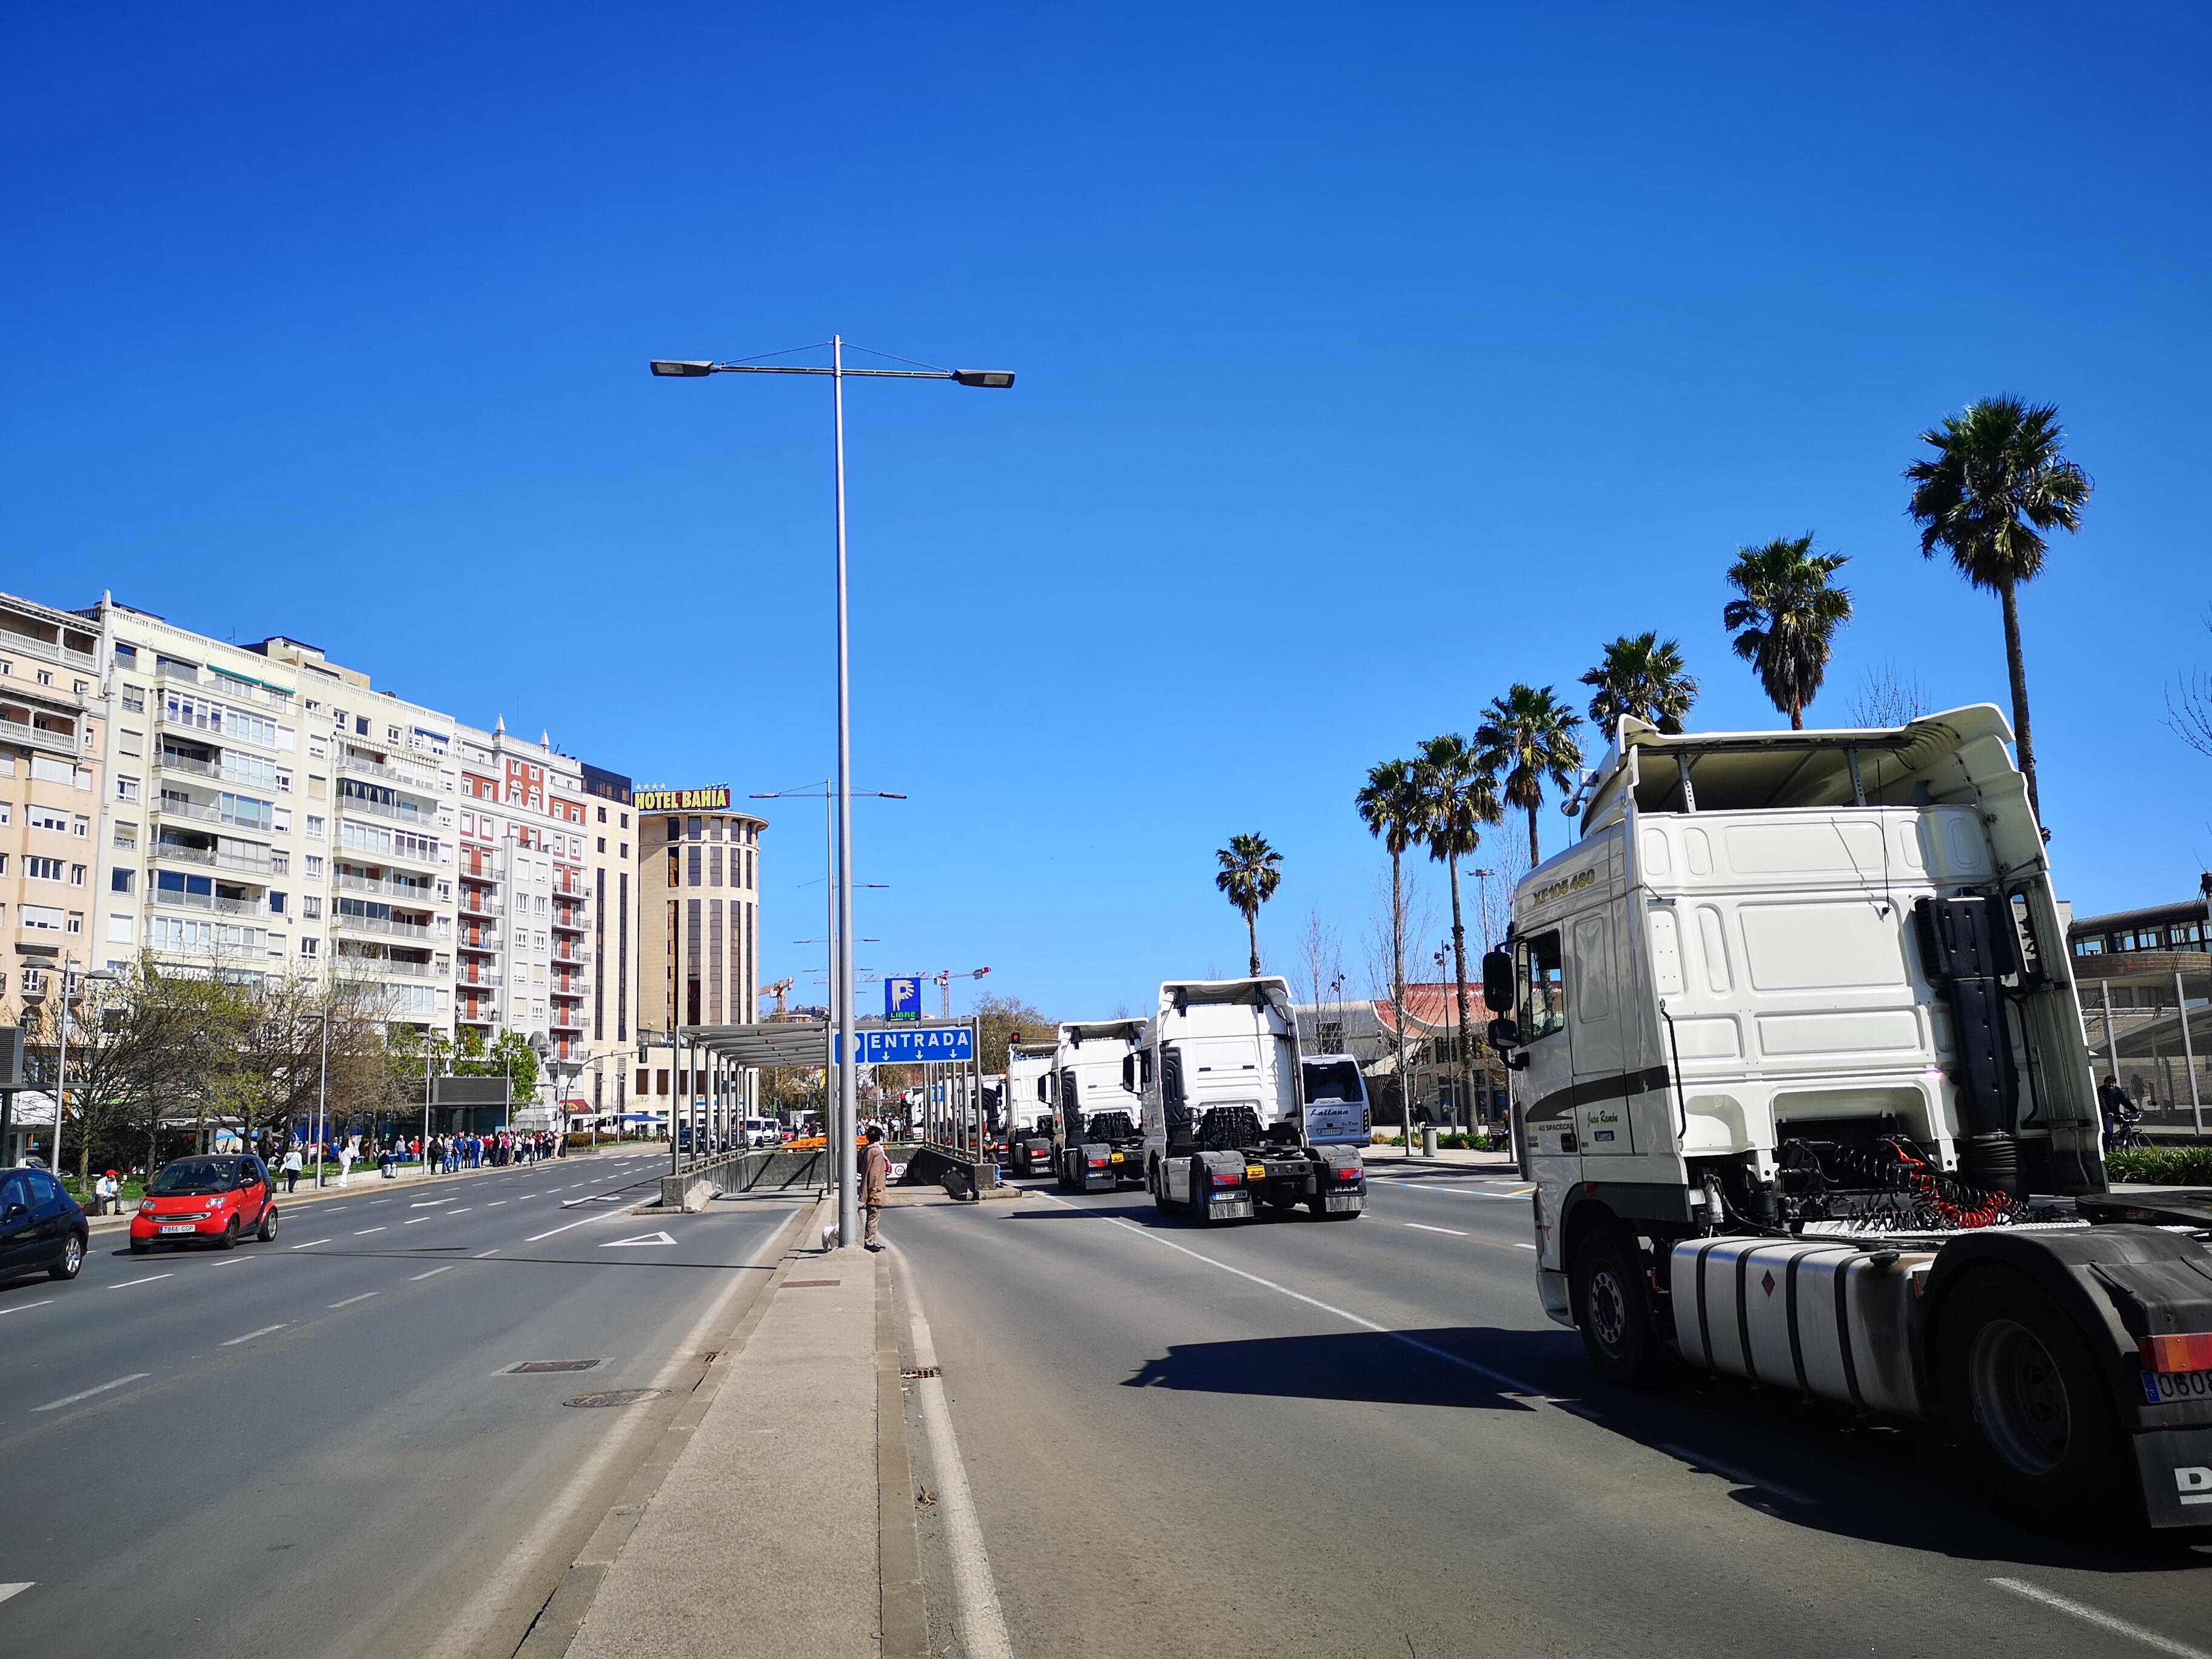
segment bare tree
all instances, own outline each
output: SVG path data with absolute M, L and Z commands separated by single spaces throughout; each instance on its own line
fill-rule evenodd
M 1344 978 L 1341 939 L 1338 930 L 1324 922 L 1316 910 L 1310 910 L 1297 941 L 1297 963 L 1307 1003 L 1316 1010 L 1316 1029 L 1320 1024 L 1319 1010 L 1340 998 Z
M 1885 657 L 1879 666 L 1863 672 L 1850 709 L 1850 720 L 1854 726 L 1870 728 L 1900 726 L 1930 712 L 1930 700 L 1917 675 L 1899 669 L 1893 659 Z
M 2202 669 L 2191 670 L 2186 678 L 2167 690 L 2166 725 L 2190 747 L 2208 758 L 2212 758 L 2212 674 Z M 2207 629 L 2212 629 L 2212 618 L 2207 618 Z

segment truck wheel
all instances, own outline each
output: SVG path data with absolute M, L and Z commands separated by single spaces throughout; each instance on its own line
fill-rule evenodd
M 1152 1195 L 1157 1211 L 1166 1213 L 1176 1206 L 1167 1194 L 1164 1167 L 1156 1162 L 1151 1167 L 1146 1180 L 1146 1184 Z
M 1212 1221 L 1210 1212 L 1211 1181 L 1210 1172 L 1200 1160 L 1193 1158 L 1190 1167 L 1190 1197 L 1188 1206 L 1192 1218 L 1198 1225 L 1206 1226 Z
M 1576 1253 L 1572 1279 L 1572 1303 L 1575 1322 L 1589 1360 L 1607 1382 L 1625 1389 L 1644 1389 L 1655 1385 L 1663 1375 L 1663 1354 L 1651 1326 L 1644 1284 L 1630 1246 L 1616 1233 L 1602 1229 L 1584 1239 Z
M 2042 1291 L 2008 1268 L 1989 1267 L 1974 1273 L 1944 1307 L 1938 1349 L 1938 1378 L 1947 1425 L 1953 1437 L 2008 1504 L 2051 1522 L 2118 1519 L 2123 1506 L 2121 1472 L 2130 1467 L 2111 1403 L 2078 1330 Z

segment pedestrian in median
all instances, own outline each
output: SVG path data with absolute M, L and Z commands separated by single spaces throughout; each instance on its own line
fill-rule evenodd
M 295 1191 L 298 1180 L 303 1168 L 303 1159 L 297 1143 L 289 1145 L 280 1167 L 286 1182 L 286 1194 L 289 1198 Z
M 866 1212 L 863 1243 L 871 1253 L 883 1249 L 878 1236 L 879 1213 L 886 1200 L 889 1158 L 882 1142 L 883 1133 L 880 1126 L 871 1123 L 866 1131 L 866 1143 L 859 1158 L 861 1182 L 860 1203 Z
M 115 1170 L 110 1169 L 95 1180 L 94 1187 L 96 1207 L 94 1212 L 103 1216 L 117 1211 L 119 1186 Z

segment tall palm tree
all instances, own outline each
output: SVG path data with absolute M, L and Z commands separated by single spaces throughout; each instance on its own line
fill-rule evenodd
M 1455 1054 L 1460 1073 L 1462 1103 L 1472 1109 L 1472 1052 L 1464 933 L 1457 868 L 1458 858 L 1473 855 L 1480 844 L 1481 827 L 1502 821 L 1494 780 L 1465 738 L 1447 733 L 1425 742 L 1411 771 L 1419 805 L 1418 837 L 1426 847 L 1432 860 L 1447 863 L 1451 909 L 1457 1020 Z
M 1570 708 L 1555 698 L 1552 688 L 1516 684 L 1487 707 L 1475 738 L 1483 769 L 1495 779 L 1502 775 L 1504 802 L 1527 811 L 1530 868 L 1540 864 L 1538 817 L 1547 778 L 1565 795 L 1577 787 L 1583 755 L 1574 733 L 1580 721 Z
M 2043 568 L 2047 530 L 2076 531 L 2094 482 L 2062 453 L 2064 437 L 2055 405 L 2029 406 L 2015 397 L 2002 396 L 1979 401 L 1920 436 L 1936 453 L 1910 465 L 1904 475 L 1915 484 L 1907 510 L 1922 528 L 1923 555 L 1932 559 L 1938 546 L 1948 549 L 1956 567 L 1974 586 L 1993 590 L 2000 598 L 2019 760 L 2033 807 L 2039 813 L 2016 589 Z
M 1820 687 L 1832 654 L 1833 634 L 1853 613 L 1848 590 L 1832 584 L 1833 574 L 1848 561 L 1844 555 L 1813 555 L 1811 534 L 1799 538 L 1778 538 L 1759 547 L 1743 547 L 1726 576 L 1741 596 L 1724 606 L 1723 626 L 1733 633 L 1735 652 L 1753 665 L 1777 710 L 1789 714 L 1793 730 L 1803 730 L 1803 712 Z
M 1249 835 L 1232 836 L 1228 847 L 1216 851 L 1219 867 L 1215 884 L 1247 921 L 1250 953 L 1250 975 L 1260 978 L 1261 968 L 1256 941 L 1256 916 L 1260 907 L 1274 895 L 1280 883 L 1280 856 L 1261 836 Z
M 1624 714 L 1652 723 L 1662 732 L 1679 735 L 1683 730 L 1682 720 L 1699 693 L 1698 680 L 1687 674 L 1677 641 L 1659 641 L 1654 631 L 1634 636 L 1621 635 L 1606 646 L 1602 661 L 1581 677 L 1581 683 L 1595 689 L 1589 711 L 1590 720 L 1603 731 L 1611 731 L 1617 718 Z
M 1406 1085 L 1404 902 L 1402 887 L 1402 856 L 1419 842 L 1424 805 L 1423 792 L 1414 763 L 1393 759 L 1370 768 L 1366 784 L 1356 793 L 1355 805 L 1363 823 L 1382 842 L 1391 859 L 1391 903 L 1392 993 L 1398 1080 L 1407 1155 L 1412 1156 L 1413 1144 L 1409 1097 Z

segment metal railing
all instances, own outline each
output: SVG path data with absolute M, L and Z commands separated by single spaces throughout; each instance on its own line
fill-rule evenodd
M 341 793 L 332 802 L 337 811 L 374 815 L 414 828 L 435 824 L 435 809 L 423 809 L 407 805 L 382 802 Z
M 432 929 L 426 925 L 408 923 L 388 918 L 371 917 L 340 911 L 331 917 L 332 926 L 343 929 L 426 940 L 432 936 Z
M 372 957 L 341 951 L 336 958 L 344 970 L 375 976 L 399 976 L 422 978 L 442 977 L 431 963 L 420 963 L 392 958 Z
M 79 741 L 74 732 L 64 733 L 46 727 L 0 716 L 0 738 L 74 757 L 79 751 Z
M 205 909 L 220 914 L 240 915 L 258 915 L 265 913 L 265 902 L 261 900 L 241 900 L 166 889 L 156 887 L 153 895 L 156 905 Z
M 441 792 L 434 773 L 427 781 L 418 774 L 360 756 L 348 749 L 343 749 L 336 763 L 337 769 L 341 774 L 373 776 L 434 798 Z
M 232 871 L 269 875 L 289 875 L 289 859 L 276 854 L 258 859 L 216 849 L 192 848 L 159 841 L 149 850 L 155 861 L 186 863 Z
M 402 884 L 386 878 L 381 879 L 361 877 L 341 872 L 336 878 L 338 890 L 389 896 L 426 908 L 435 908 L 438 902 L 434 889 L 427 885 Z

